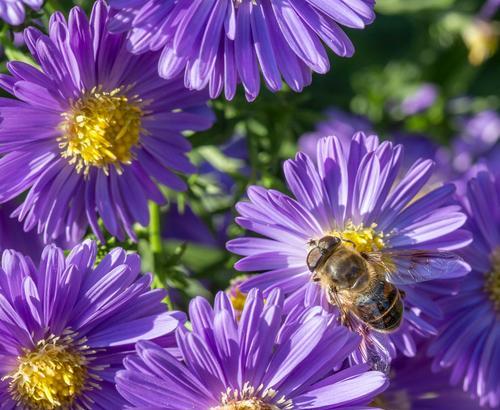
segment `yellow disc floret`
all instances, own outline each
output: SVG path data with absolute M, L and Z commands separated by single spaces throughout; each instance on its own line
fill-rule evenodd
M 491 259 L 492 271 L 486 275 L 485 286 L 485 290 L 494 306 L 497 311 L 500 312 L 500 247 L 498 247 L 492 252 Z
M 373 224 L 367 228 L 362 225 L 356 226 L 349 221 L 342 230 L 334 231 L 330 233 L 332 236 L 336 236 L 351 244 L 359 252 L 372 252 L 380 250 L 385 247 L 384 238 L 384 233 L 376 231 L 376 224 Z
M 230 280 L 230 286 L 226 289 L 226 293 L 230 300 L 236 314 L 236 318 L 239 320 L 243 311 L 245 303 L 247 298 L 247 294 L 242 292 L 239 287 L 243 283 L 250 277 L 247 275 L 240 275 Z
M 85 386 L 87 377 L 87 365 L 85 355 L 56 337 L 52 337 L 47 340 L 40 341 L 34 349 L 26 352 L 18 358 L 18 365 L 17 370 L 5 379 L 10 379 L 10 390 L 13 398 L 23 408 L 37 410 L 65 409 L 70 408 L 76 397 L 81 393 Z
M 229 296 L 231 303 L 236 312 L 242 312 L 247 298 L 247 294 L 242 292 L 238 289 L 235 289 L 233 293 Z
M 110 92 L 103 91 L 99 88 L 95 88 L 71 104 L 71 109 L 63 114 L 63 120 L 60 125 L 62 135 L 58 140 L 62 156 L 75 166 L 78 172 L 88 173 L 90 167 L 98 167 L 107 172 L 110 165 L 116 166 L 117 170 L 121 170 L 121 164 L 129 164 L 133 158 L 132 148 L 138 144 L 141 131 L 141 123 L 143 112 L 140 98 L 125 96 L 121 87 Z
M 273 389 L 264 389 L 262 385 L 256 389 L 247 382 L 241 390 L 233 389 L 228 388 L 226 392 L 222 393 L 221 398 L 221 403 L 219 406 L 213 407 L 209 410 L 289 410 L 293 409 L 293 401 L 287 400 L 283 397 L 275 401 L 276 393 Z

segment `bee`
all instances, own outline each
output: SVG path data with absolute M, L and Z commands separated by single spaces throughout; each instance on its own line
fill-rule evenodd
M 307 265 L 312 274 L 312 280 L 320 283 L 325 290 L 329 303 L 336 305 L 339 310 L 341 323 L 353 329 L 363 328 L 382 333 L 390 333 L 396 331 L 401 325 L 404 315 L 404 293 L 398 287 L 449 275 L 462 260 L 456 255 L 448 252 L 417 250 L 386 250 L 368 253 L 358 252 L 352 242 L 336 236 L 325 236 L 316 241 L 310 241 L 310 249 L 307 256 Z M 356 325 L 355 320 L 361 322 L 361 327 Z M 377 356 L 376 361 L 384 360 Z

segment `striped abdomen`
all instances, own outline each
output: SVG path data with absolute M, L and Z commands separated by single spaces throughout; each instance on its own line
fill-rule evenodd
M 392 284 L 383 280 L 377 280 L 371 287 L 357 297 L 354 303 L 353 309 L 356 316 L 370 327 L 381 332 L 391 332 L 396 330 L 400 325 L 402 320 L 404 307 L 401 295 L 397 288 Z

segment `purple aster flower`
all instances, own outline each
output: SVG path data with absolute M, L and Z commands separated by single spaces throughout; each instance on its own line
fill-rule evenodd
M 311 159 L 316 160 L 317 149 L 317 145 L 320 139 L 329 136 L 334 136 L 338 138 L 345 152 L 347 152 L 351 143 L 352 137 L 356 132 L 362 132 L 366 134 L 373 133 L 373 125 L 367 118 L 345 112 L 335 108 L 332 108 L 327 111 L 327 119 L 318 123 L 314 132 L 304 134 L 300 137 L 298 142 L 299 150 L 308 155 Z M 429 185 L 433 185 L 438 182 L 443 182 L 447 180 L 451 174 L 449 153 L 444 148 L 440 147 L 424 135 L 401 132 L 395 132 L 391 135 L 394 142 L 404 146 L 405 152 L 401 166 L 400 174 L 404 173 L 420 158 L 429 158 L 436 162 L 436 169 L 432 177 Z
M 148 199 L 161 203 L 164 199 L 155 182 L 161 183 L 175 190 L 183 190 L 187 186 L 174 172 L 193 173 L 194 167 L 186 156 L 191 144 L 180 133 L 185 130 L 200 130 L 210 126 L 213 118 L 205 103 L 205 94 L 186 90 L 179 79 L 163 80 L 158 77 L 156 67 L 159 54 L 135 56 L 126 51 L 124 35 L 109 34 L 105 29 L 108 19 L 108 8 L 103 1 L 96 1 L 89 20 L 80 7 L 72 8 L 67 23 L 62 13 L 54 13 L 51 18 L 48 36 L 31 27 L 25 33 L 27 45 L 41 69 L 19 62 L 8 63 L 11 75 L 1 75 L 0 85 L 17 99 L 0 98 L 0 151 L 6 155 L 0 160 L 0 202 L 5 202 L 28 190 L 27 198 L 14 214 L 23 222 L 26 230 L 36 228 L 46 242 L 62 237 L 68 240 L 79 240 L 90 225 L 98 237 L 102 239 L 98 217 L 109 232 L 121 240 L 127 235 L 134 238 L 133 223 L 147 225 L 149 218 L 147 203 Z
M 449 385 L 446 377 L 442 374 L 436 374 L 431 371 L 431 361 L 421 353 L 414 359 L 401 358 L 397 359 L 393 362 L 389 388 L 377 397 L 373 404 L 378 406 L 386 410 L 441 410 L 445 409 L 466 410 L 478 410 L 478 404 L 470 397 L 460 389 Z M 421 352 L 424 346 L 419 346 Z
M 400 108 L 403 113 L 408 116 L 417 114 L 428 109 L 434 104 L 438 97 L 438 90 L 436 86 L 432 84 L 423 84 L 412 94 L 405 98 L 402 102 Z
M 129 254 L 118 248 L 110 252 L 95 266 L 97 250 L 95 242 L 86 241 L 72 249 L 66 259 L 62 250 L 52 245 L 44 249 L 39 266 L 35 266 L 31 259 L 13 251 L 4 251 L 0 273 L 0 402 L 3 409 L 121 409 L 124 403 L 115 390 L 114 375 L 121 368 L 124 355 L 129 354 L 138 340 L 154 340 L 165 347 L 174 346 L 174 331 L 185 319 L 183 314 L 166 312 L 165 307 L 161 302 L 165 295 L 163 290 L 150 290 L 152 275 L 140 275 L 140 258 L 135 254 Z
M 500 144 L 498 144 L 485 156 L 484 161 L 487 165 L 491 171 L 496 177 L 500 177 Z
M 349 150 L 345 152 L 339 139 L 332 136 L 319 141 L 316 167 L 307 155 L 299 152 L 294 160 L 288 160 L 284 166 L 285 177 L 295 199 L 282 193 L 255 186 L 248 188 L 249 201 L 236 204 L 240 216 L 235 221 L 244 228 L 263 236 L 238 238 L 228 242 L 227 249 L 244 257 L 234 266 L 239 271 L 264 272 L 252 278 L 240 287 L 243 292 L 252 287 L 263 289 L 266 294 L 274 287 L 282 287 L 286 294 L 288 307 L 299 304 L 306 298 L 311 305 L 319 304 L 332 309 L 327 302 L 322 287 L 313 282 L 306 261 L 311 242 L 329 234 L 349 241 L 358 252 L 416 250 L 455 250 L 470 243 L 470 234 L 461 228 L 466 218 L 458 205 L 448 205 L 455 188 L 451 184 L 442 186 L 420 197 L 416 198 L 431 176 L 434 163 L 430 160 L 418 159 L 402 178 L 398 176 L 402 157 L 402 146 L 386 142 L 380 143 L 376 136 L 367 137 L 361 133 L 353 137 Z M 441 316 L 433 299 L 441 289 L 437 280 L 412 285 L 397 286 L 406 294 L 404 298 L 405 310 L 400 328 L 393 333 L 368 332 L 371 341 L 385 357 L 395 357 L 398 350 L 411 357 L 417 352 L 413 335 L 429 335 L 437 333 L 432 323 Z M 461 262 L 455 262 L 447 269 L 436 270 L 428 279 L 446 279 L 465 275 L 470 268 Z
M 172 204 L 165 218 L 163 226 L 163 238 L 193 242 L 206 246 L 223 248 L 228 239 L 226 231 L 233 219 L 230 212 L 217 213 L 213 212 L 210 216 L 210 224 L 192 210 L 190 206 L 186 204 L 181 212 L 176 204 Z M 231 175 L 216 168 L 206 160 L 199 165 L 198 171 L 200 178 L 210 184 L 210 191 L 205 193 L 202 199 L 203 205 L 207 204 L 208 211 L 213 211 L 213 205 L 210 210 L 210 203 L 221 202 L 227 203 L 229 197 L 235 189 L 235 180 Z M 220 147 L 221 153 L 227 158 L 234 163 L 238 173 L 244 175 L 249 175 L 247 140 L 241 136 L 234 136 L 229 142 Z
M 261 73 L 267 87 L 274 92 L 282 89 L 282 78 L 294 91 L 300 91 L 311 82 L 311 72 L 326 73 L 329 69 L 329 60 L 322 42 L 339 56 L 351 57 L 355 48 L 340 26 L 361 29 L 374 20 L 374 0 L 266 0 L 262 1 L 242 0 L 111 0 L 110 5 L 116 9 L 110 29 L 117 32 L 128 31 L 129 49 L 136 54 L 151 50 L 163 50 L 159 63 L 159 74 L 165 78 L 173 78 L 183 71 L 186 88 L 199 90 L 208 87 L 212 98 L 219 96 L 224 87 L 226 99 L 234 98 L 237 84 L 242 83 L 248 100 L 254 100 L 259 94 Z
M 8 203 L 6 204 L 0 205 L 0 252 L 7 249 L 12 249 L 30 257 L 34 261 L 38 262 L 43 246 L 41 238 L 33 232 L 27 233 L 23 231 L 22 226 L 19 222 L 9 216 L 15 209 L 16 205 L 12 203 Z
M 135 355 L 124 360 L 125 370 L 117 374 L 117 390 L 136 408 L 225 410 L 262 409 L 277 410 L 306 409 L 365 409 L 373 398 L 386 388 L 386 379 L 382 373 L 368 370 L 366 364 L 334 372 L 359 342 L 359 337 L 343 327 L 328 326 L 328 316 L 323 316 L 320 309 L 302 310 L 302 314 L 292 320 L 283 313 L 283 299 L 279 290 L 272 291 L 265 300 L 255 289 L 249 293 L 240 321 L 237 320 L 229 299 L 222 291 L 217 295 L 213 309 L 205 299 L 197 298 L 191 303 L 190 310 L 192 329 L 178 328 L 176 335 L 182 361 L 150 342 L 138 342 Z
M 249 275 L 243 274 L 244 275 L 239 275 L 230 280 L 229 286 L 225 291 L 230 300 L 237 319 L 239 321 L 245 305 L 248 293 L 243 293 L 240 289 L 240 285 L 244 283 L 249 277 Z
M 316 159 L 317 144 L 321 138 L 329 136 L 336 136 L 342 144 L 344 149 L 348 149 L 353 135 L 360 131 L 369 134 L 373 131 L 373 126 L 367 118 L 349 113 L 336 108 L 331 108 L 326 111 L 327 118 L 317 124 L 314 132 L 304 134 L 300 137 L 298 142 L 299 150 L 305 153 L 312 159 Z
M 448 149 L 433 142 L 428 136 L 421 134 L 401 132 L 397 132 L 392 135 L 394 143 L 403 145 L 405 153 L 402 164 L 401 169 L 404 173 L 409 170 L 413 164 L 421 158 L 425 158 L 432 159 L 435 163 L 435 168 L 433 174 L 426 185 L 423 190 L 428 192 L 432 189 L 441 185 L 455 176 L 451 164 L 450 153 Z
M 458 125 L 460 129 L 460 133 L 453 143 L 452 149 L 453 153 L 453 165 L 457 172 L 462 173 L 467 172 L 479 157 L 487 157 L 499 149 L 500 141 L 500 115 L 496 112 L 492 110 L 485 110 L 471 117 L 461 118 Z
M 10 25 L 19 25 L 23 23 L 25 19 L 25 5 L 29 6 L 32 10 L 39 10 L 42 6 L 44 0 L 0 0 L 0 18 Z
M 163 233 L 164 238 L 199 244 L 210 247 L 215 247 L 219 246 L 219 240 L 210 229 L 206 222 L 199 216 L 195 213 L 189 205 L 184 206 L 182 212 L 179 210 L 177 204 L 173 203 L 164 218 Z
M 473 270 L 461 284 L 457 295 L 443 298 L 442 302 L 444 318 L 438 337 L 428 351 L 434 358 L 434 368 L 451 368 L 451 384 L 461 384 L 464 390 L 480 398 L 481 405 L 488 404 L 492 407 L 499 407 L 500 401 L 500 312 L 500 180 L 487 171 L 482 170 L 468 181 L 466 197 L 460 198 L 468 215 L 467 227 L 473 234 L 474 241 L 460 253 Z

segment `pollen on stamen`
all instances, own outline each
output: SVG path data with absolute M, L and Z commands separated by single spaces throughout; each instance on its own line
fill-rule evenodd
M 246 281 L 249 277 L 249 275 L 239 275 L 231 280 L 229 286 L 226 290 L 226 294 L 228 295 L 235 312 L 237 320 L 239 320 L 243 311 L 245 303 L 247 298 L 247 294 L 242 292 L 240 289 L 240 285 Z
M 8 380 L 11 397 L 22 408 L 33 410 L 51 410 L 63 408 L 71 408 L 76 398 L 80 396 L 84 390 L 92 388 L 88 382 L 92 378 L 89 372 L 89 365 L 90 355 L 94 353 L 79 341 L 76 344 L 70 334 L 62 337 L 52 336 L 46 339 L 39 341 L 34 349 L 25 351 L 23 355 L 19 356 L 17 369 L 12 373 L 6 376 L 3 380 Z
M 219 406 L 213 407 L 209 410 L 289 410 L 293 409 L 293 402 L 283 397 L 277 400 L 276 399 L 276 392 L 272 389 L 265 389 L 262 385 L 257 388 L 255 388 L 246 382 L 241 390 L 228 388 L 226 391 L 221 394 L 221 403 Z
M 138 145 L 142 127 L 143 108 L 144 102 L 137 96 L 128 96 L 126 90 L 118 88 L 108 92 L 98 88 L 94 88 L 72 103 L 70 109 L 61 115 L 63 119 L 59 127 L 61 135 L 58 139 L 61 156 L 76 168 L 77 172 L 87 174 L 91 167 L 98 167 L 108 173 L 110 166 L 114 166 L 120 173 L 122 165 L 130 164 L 133 159 L 133 147 Z
M 333 236 L 336 236 L 344 240 L 347 244 L 351 244 L 359 252 L 368 252 L 379 251 L 385 247 L 384 234 L 376 230 L 377 225 L 373 224 L 368 227 L 361 225 L 355 226 L 352 222 L 348 222 L 342 230 L 338 230 L 328 233 Z

